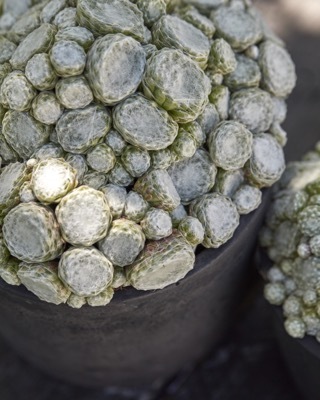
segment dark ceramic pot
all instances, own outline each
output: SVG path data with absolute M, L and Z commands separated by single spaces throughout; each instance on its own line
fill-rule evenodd
M 105 307 L 93 308 L 86 306 L 79 310 L 75 310 L 64 305 L 56 306 L 39 301 L 34 295 L 23 288 L 10 286 L 0 280 L 0 332 L 6 340 L 20 355 L 45 372 L 68 382 L 86 386 L 146 387 L 169 378 L 179 371 L 186 363 L 195 362 L 205 356 L 221 339 L 229 326 L 234 320 L 237 307 L 247 288 L 250 275 L 250 260 L 256 244 L 257 232 L 263 220 L 269 196 L 266 191 L 262 206 L 255 212 L 241 219 L 241 224 L 233 239 L 220 249 L 204 250 L 197 255 L 195 269 L 183 280 L 160 291 L 142 292 L 129 288 L 117 292 L 111 304 Z
M 320 371 L 320 344 L 312 336 L 307 336 L 303 339 L 294 339 L 287 334 L 284 328 L 284 321 L 281 308 L 279 307 L 272 307 L 273 311 L 273 318 L 275 331 L 280 350 L 288 368 L 298 389 L 302 395 L 303 400 L 316 400 L 320 398 L 320 381 L 319 377 Z
M 280 351 L 295 384 L 302 395 L 303 400 L 316 400 L 320 398 L 320 382 L 319 378 L 320 366 L 320 344 L 312 336 L 307 336 L 303 339 L 295 339 L 288 335 L 284 327 L 284 320 L 282 307 L 272 306 L 269 305 L 272 311 L 274 330 Z M 266 280 L 266 271 L 272 266 L 272 262 L 268 257 L 265 252 L 260 249 L 256 252 L 255 262 L 258 269 L 263 278 Z

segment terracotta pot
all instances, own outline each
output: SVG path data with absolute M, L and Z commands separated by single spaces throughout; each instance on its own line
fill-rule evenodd
M 160 380 L 166 380 L 176 373 L 187 363 L 196 361 L 202 358 L 219 342 L 234 319 L 237 307 L 247 289 L 250 273 L 250 260 L 256 244 L 257 233 L 264 217 L 269 195 L 265 192 L 262 206 L 255 212 L 241 219 L 241 224 L 232 240 L 219 249 L 203 250 L 197 255 L 195 269 L 183 280 L 160 291 L 142 292 L 129 288 L 117 292 L 111 304 L 105 307 L 92 308 L 87 305 L 78 311 L 64 305 L 56 306 L 39 301 L 34 295 L 22 287 L 9 286 L 0 280 L 0 332 L 17 353 L 45 372 L 68 382 L 86 386 L 147 387 Z

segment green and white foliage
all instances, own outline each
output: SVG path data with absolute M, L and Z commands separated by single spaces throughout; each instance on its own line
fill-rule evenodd
M 270 210 L 260 236 L 260 243 L 272 262 L 271 268 L 265 272 L 267 281 L 264 292 L 266 299 L 273 305 L 282 306 L 285 328 L 288 334 L 294 338 L 302 338 L 306 335 L 314 336 L 319 342 L 320 338 L 320 242 L 320 160 L 319 145 L 312 153 L 312 160 L 308 160 L 309 154 L 305 156 L 306 160 L 289 164 L 279 183 L 277 184 Z
M 262 201 L 262 189 L 279 180 L 285 166 L 283 148 L 288 136 L 281 126 L 286 116 L 286 99 L 293 89 L 296 78 L 294 65 L 283 44 L 267 31 L 248 0 L 4 0 L 0 25 L 0 277 L 8 284 L 23 285 L 42 300 L 56 304 L 65 303 L 73 308 L 108 305 L 117 290 L 131 286 L 138 290 L 161 289 L 182 279 L 194 267 L 196 247 L 218 248 L 231 239 L 240 222 L 240 216 L 254 211 Z M 276 260 L 284 253 L 291 255 L 297 245 L 305 261 L 309 255 L 320 256 L 320 228 L 309 223 L 320 213 L 316 188 L 309 188 L 314 191 L 312 198 L 296 197 L 292 203 L 299 214 L 298 223 L 284 251 L 281 247 L 293 223 L 286 221 L 279 227 L 278 244 L 273 252 Z M 305 235 L 314 234 L 311 243 L 299 243 L 299 228 Z M 269 231 L 282 216 L 285 199 L 281 199 L 281 212 L 270 223 Z M 295 319 L 288 321 L 289 330 L 300 329 Z M 279 303 L 283 292 L 280 288 L 277 299 Z M 264 241 L 270 243 L 270 233 Z

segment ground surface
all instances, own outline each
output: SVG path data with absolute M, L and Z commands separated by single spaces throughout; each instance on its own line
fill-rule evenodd
M 120 394 L 113 390 L 95 391 L 80 389 L 62 384 L 44 376 L 20 359 L 0 340 L 0 400 L 123 400 L 127 399 L 138 400 L 295 400 L 301 400 L 280 356 L 273 333 L 268 307 L 261 297 L 261 285 L 257 277 L 255 284 L 238 321 L 221 346 L 205 362 L 198 366 L 189 367 L 157 393 L 134 393 L 128 392 Z M 276 31 L 286 40 L 289 49 L 297 65 L 298 85 L 289 102 L 289 114 L 285 127 L 289 134 L 289 141 L 286 152 L 288 160 L 299 158 L 305 151 L 309 150 L 320 137 L 320 0 L 255 0 L 257 4 Z

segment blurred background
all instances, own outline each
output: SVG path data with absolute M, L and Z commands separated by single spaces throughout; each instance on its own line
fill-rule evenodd
M 271 28 L 285 41 L 288 48 L 296 65 L 298 80 L 296 89 L 289 99 L 288 104 L 288 117 L 284 126 L 288 133 L 288 143 L 286 147 L 287 160 L 298 159 L 320 139 L 320 46 L 320 0 L 255 0 L 254 3 L 264 16 Z
M 281 358 L 273 333 L 270 311 L 262 297 L 262 283 L 257 274 L 253 278 L 252 288 L 231 331 L 219 348 L 206 360 L 197 366 L 187 364 L 184 370 L 170 382 L 164 383 L 161 389 L 149 389 L 142 393 L 125 392 L 119 394 L 115 388 L 95 391 L 72 387 L 46 377 L 20 359 L 0 340 L 0 400 L 121 400 L 130 399 L 139 400 L 301 400 Z M 298 79 L 298 84 L 288 103 L 288 117 L 284 127 L 287 131 L 289 140 L 286 150 L 287 160 L 298 159 L 320 139 L 320 0 L 254 0 L 255 5 L 259 8 L 273 30 L 285 41 L 296 64 Z M 20 2 L 12 0 L 12 6 Z

